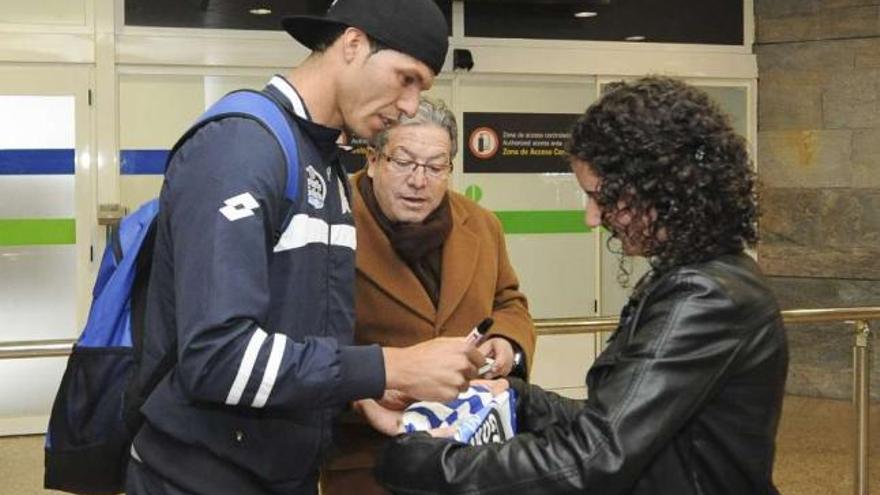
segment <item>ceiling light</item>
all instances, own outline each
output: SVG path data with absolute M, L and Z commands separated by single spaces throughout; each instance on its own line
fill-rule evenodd
M 249 10 L 249 13 L 255 15 L 268 15 L 272 13 L 272 10 L 267 8 L 256 8 Z
M 588 18 L 597 16 L 598 14 L 597 12 L 585 11 L 580 11 L 582 12 L 578 12 L 574 13 L 574 17 L 577 18 Z
M 643 41 L 647 38 L 646 37 L 641 35 L 636 35 L 632 36 L 629 36 L 624 39 L 627 41 Z

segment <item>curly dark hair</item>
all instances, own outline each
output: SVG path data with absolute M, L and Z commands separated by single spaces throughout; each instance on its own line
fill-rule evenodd
M 705 260 L 727 253 L 739 252 L 757 242 L 757 205 L 756 180 L 744 139 L 734 132 L 726 116 L 705 92 L 676 79 L 653 76 L 610 85 L 607 93 L 578 119 L 567 147 L 570 157 L 584 161 L 599 178 L 600 185 L 595 198 L 603 212 L 603 225 L 616 236 L 635 240 L 642 248 L 656 275 L 675 267 Z M 623 232 L 616 232 L 611 222 L 622 210 L 637 218 L 654 218 L 646 225 L 634 222 Z

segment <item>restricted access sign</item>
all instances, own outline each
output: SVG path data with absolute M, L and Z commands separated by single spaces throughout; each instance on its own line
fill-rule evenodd
M 579 114 L 464 112 L 464 134 L 467 144 L 465 148 L 464 173 L 532 173 L 565 172 L 570 171 L 565 155 L 565 144 L 570 136 L 570 131 Z
M 491 127 L 480 127 L 471 131 L 468 143 L 469 151 L 476 157 L 484 160 L 492 158 L 497 152 L 500 144 L 497 133 Z

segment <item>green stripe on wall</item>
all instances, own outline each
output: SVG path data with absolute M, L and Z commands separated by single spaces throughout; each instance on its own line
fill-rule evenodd
M 592 230 L 583 223 L 583 210 L 558 210 L 512 211 L 494 211 L 501 222 L 506 234 L 543 234 L 588 233 Z M 0 246 L 43 245 L 59 245 L 76 244 L 75 219 L 0 219 Z
M 505 234 L 551 234 L 574 233 L 588 233 L 593 230 L 584 224 L 584 210 L 531 210 L 529 211 L 497 211 L 493 212 L 501 221 Z
M 47 245 L 64 245 L 76 243 L 75 220 L 66 218 L 59 219 L 0 219 L 0 246 Z

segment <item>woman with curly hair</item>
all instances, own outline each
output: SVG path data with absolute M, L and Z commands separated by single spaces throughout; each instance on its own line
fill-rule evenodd
M 624 254 L 649 258 L 652 270 L 637 284 L 633 295 L 623 309 L 619 326 L 587 375 L 589 398 L 582 401 L 565 398 L 515 379 L 500 380 L 497 388 L 516 390 L 519 434 L 505 443 L 473 447 L 425 433 L 398 436 L 384 452 L 376 476 L 395 493 L 541 494 L 546 493 L 631 494 L 778 494 L 772 480 L 774 441 L 781 409 L 788 359 L 785 333 L 777 303 L 754 261 L 743 251 L 757 241 L 755 182 L 744 140 L 733 132 L 727 119 L 704 92 L 671 78 L 651 77 L 615 85 L 577 121 L 568 148 L 573 171 L 587 195 L 586 224 L 605 227 L 622 242 Z

